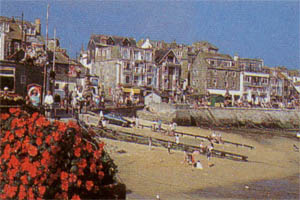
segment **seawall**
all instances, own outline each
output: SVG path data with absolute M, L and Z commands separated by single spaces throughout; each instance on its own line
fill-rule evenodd
M 162 103 L 164 104 L 154 104 L 150 105 L 149 109 L 150 111 L 143 110 L 137 111 L 137 115 L 141 118 L 149 120 L 155 120 L 158 118 L 167 123 L 174 121 L 179 125 L 185 125 L 190 126 L 192 125 L 202 127 L 219 127 L 254 128 L 259 128 L 282 129 L 299 129 L 300 125 L 300 110 L 277 109 L 247 108 L 217 108 L 213 107 L 194 109 L 189 108 L 187 105 L 172 105 Z

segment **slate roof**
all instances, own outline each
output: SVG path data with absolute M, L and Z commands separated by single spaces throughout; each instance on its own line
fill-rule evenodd
M 91 40 L 93 40 L 96 44 L 97 45 L 107 45 L 106 43 L 102 43 L 101 40 L 102 39 L 106 40 L 107 41 L 110 37 L 114 42 L 115 44 L 113 45 L 123 46 L 123 41 L 127 39 L 129 41 L 130 45 L 130 46 L 134 46 L 135 48 L 136 44 L 136 40 L 134 38 L 130 37 L 113 36 L 109 35 L 92 35 L 90 39 Z
M 205 58 L 210 58 L 221 59 L 232 60 L 232 57 L 230 55 L 226 54 L 211 53 L 205 52 L 201 52 L 201 55 Z

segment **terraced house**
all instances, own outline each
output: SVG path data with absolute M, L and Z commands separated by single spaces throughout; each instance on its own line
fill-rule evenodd
M 204 95 L 208 92 L 212 95 L 223 95 L 221 96 L 230 95 L 234 98 L 231 99 L 238 99 L 240 95 L 240 69 L 235 65 L 233 60 L 231 56 L 224 54 L 220 54 L 215 51 L 213 52 L 199 52 L 192 66 L 191 81 L 191 87 L 193 88 L 194 94 L 199 95 Z
M 88 44 L 87 55 L 87 64 L 91 64 L 91 70 L 93 74 L 99 76 L 100 80 L 104 85 L 104 88 L 108 91 L 112 90 L 118 86 L 122 86 L 123 88 L 142 87 L 150 87 L 154 85 L 153 80 L 154 82 L 155 64 L 153 61 L 153 53 L 151 48 L 140 48 L 136 46 L 136 41 L 132 38 L 115 36 L 103 35 L 92 35 L 90 39 Z

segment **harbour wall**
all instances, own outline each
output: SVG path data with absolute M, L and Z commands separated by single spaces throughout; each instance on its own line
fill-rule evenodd
M 179 125 L 190 126 L 231 128 L 229 127 L 242 128 L 259 128 L 282 129 L 299 129 L 300 125 L 300 110 L 278 109 L 249 108 L 220 108 L 212 107 L 193 109 L 186 105 L 174 105 L 164 103 L 160 104 L 151 104 L 146 111 L 146 109 L 137 111 L 137 116 L 141 118 L 154 121 L 160 118 L 164 123 L 175 122 Z

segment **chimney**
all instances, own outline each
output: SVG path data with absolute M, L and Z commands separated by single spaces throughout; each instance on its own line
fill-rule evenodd
M 35 19 L 35 25 L 36 35 L 40 35 L 41 33 L 41 23 L 39 18 Z
M 239 57 L 238 54 L 235 54 L 234 57 L 234 61 L 238 61 Z

